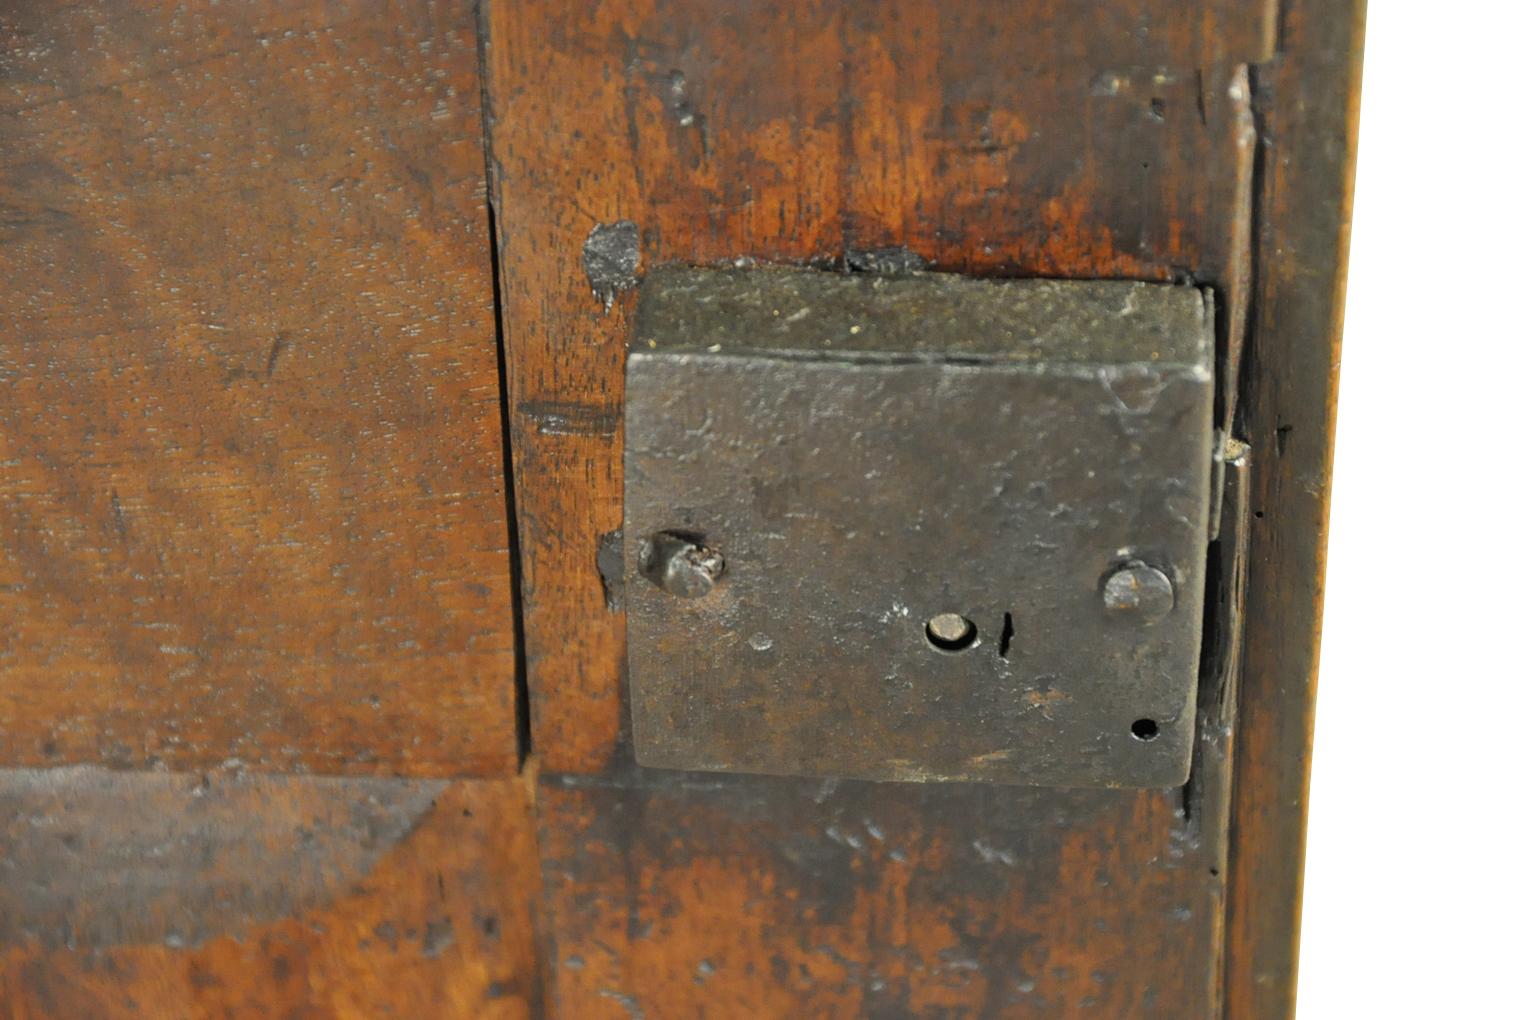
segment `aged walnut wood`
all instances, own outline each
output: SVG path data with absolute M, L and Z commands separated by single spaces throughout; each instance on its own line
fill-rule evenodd
M 90 766 L 0 772 L 0 1016 L 17 1020 L 543 1017 L 534 933 L 538 877 L 531 795 L 517 768 L 515 650 L 474 11 L 463 4 L 300 1 L 295 3 L 0 3 L 0 753 L 0 764 L 92 763 L 214 771 L 106 771 Z M 330 778 L 256 773 L 280 770 L 384 774 Z
M 0 766 L 71 766 L 0 770 L 0 1018 L 141 1018 L 1081 1016 L 1279 1020 L 1290 1011 L 1305 779 L 1362 0 L 1123 0 L 994 4 L 915 0 L 482 0 L 112 3 L 0 2 L 0 677 Z M 1241 617 L 1241 513 L 1254 516 L 1248 644 L 1205 647 L 1195 774 L 1181 790 L 1109 791 L 795 780 L 637 770 L 628 741 L 618 548 L 623 358 L 635 308 L 630 260 L 655 265 L 785 263 L 838 271 L 923 266 L 984 276 L 1112 277 L 1202 283 L 1219 294 L 1229 372 L 1246 338 L 1241 408 L 1227 379 L 1217 417 L 1254 442 L 1250 466 L 1230 465 L 1211 618 Z M 515 640 L 503 452 L 514 466 L 525 647 Z M 533 769 L 517 777 L 517 652 L 531 691 Z M 509 433 L 502 448 L 492 278 L 499 269 Z M 489 141 L 496 249 L 486 239 L 484 141 Z
M 520 531 L 527 658 L 535 739 L 547 770 L 588 772 L 604 768 L 621 744 L 622 617 L 609 610 L 595 561 L 602 537 L 620 528 L 619 427 L 623 355 L 634 298 L 622 293 L 610 309 L 594 296 L 582 268 L 582 246 L 595 226 L 628 219 L 638 225 L 642 263 L 834 262 L 851 252 L 899 245 L 936 268 L 979 274 L 1194 279 L 1225 286 L 1247 258 L 1247 90 L 1237 62 L 1267 58 L 1264 5 L 1219 3 L 1192 21 L 1185 4 L 1033 5 L 1009 7 L 928 3 L 611 2 L 581 7 L 530 0 L 497 0 L 487 6 L 486 60 Z
M 555 1014 L 599 1017 L 641 1015 L 1058 1015 L 1213 1016 L 1219 1010 L 1228 760 L 1219 734 L 1189 790 L 1110 794 L 781 781 L 641 772 L 630 764 L 623 686 L 622 595 L 599 571 L 620 525 L 621 369 L 634 307 L 609 245 L 632 221 L 640 266 L 759 262 L 861 267 L 882 260 L 980 274 L 1193 279 L 1218 287 L 1231 324 L 1246 321 L 1253 128 L 1245 64 L 1271 58 L 1273 12 L 1261 5 L 1144 5 L 609 2 L 581 8 L 532 0 L 494 0 L 486 6 L 486 66 L 522 569 L 533 744 L 547 772 L 539 796 Z
M 110 773 L 82 768 L 0 772 L 0 1016 L 12 1020 L 268 1020 L 377 1020 L 384 1017 L 517 1019 L 543 1017 L 534 920 L 538 883 L 530 798 L 524 780 L 464 781 Z
M 1181 817 L 1178 794 L 889 785 L 654 773 L 603 785 L 569 776 L 541 787 L 540 834 L 547 888 L 544 920 L 552 936 L 552 1016 L 607 1017 L 1107 1016 L 1187 1019 L 1211 1015 L 1214 977 L 1212 931 L 1220 911 L 1219 844 Z
M 1227 1017 L 1231 1020 L 1284 1020 L 1294 1009 L 1305 814 L 1321 614 L 1337 379 L 1344 300 L 1366 0 L 1290 0 L 1282 24 L 1284 46 L 1274 62 L 1258 70 L 1258 98 L 1266 146 L 1256 243 L 1255 318 L 1245 377 L 1243 430 L 1254 446 L 1253 549 L 1236 765 L 1230 921 L 1226 946 Z
M 433 776 L 497 774 L 517 762 L 513 631 L 474 14 L 465 4 L 346 2 L 185 4 L 4 2 L 0 17 L 0 543 L 0 763 L 198 767 L 236 760 L 256 769 Z

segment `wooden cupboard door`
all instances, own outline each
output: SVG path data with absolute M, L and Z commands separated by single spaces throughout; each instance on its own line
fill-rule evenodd
M 1307 750 L 1363 5 L 1307 0 L 997 4 L 866 0 L 466 0 L 0 3 L 0 733 L 0 1017 L 1115 1017 L 1279 1020 L 1291 1010 Z M 623 362 L 633 338 L 637 278 L 664 264 L 1198 283 L 1215 294 L 1219 364 L 1214 431 L 1227 443 L 1226 514 L 1212 551 L 1195 770 L 1179 788 L 1087 790 L 721 775 L 637 768 L 628 722 L 624 598 L 612 560 L 622 546 Z

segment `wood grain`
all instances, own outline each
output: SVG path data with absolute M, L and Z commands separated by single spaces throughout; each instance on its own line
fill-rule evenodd
M 1266 55 L 1265 6 L 1214 4 L 1194 14 L 1183 4 L 1039 4 L 1010 6 L 810 0 L 800 3 L 615 0 L 579 8 L 536 0 L 495 0 L 487 6 L 486 51 L 491 136 L 522 564 L 524 627 L 535 743 L 548 771 L 600 772 L 622 748 L 622 616 L 610 609 L 595 562 L 602 539 L 620 527 L 621 372 L 633 298 L 622 293 L 611 309 L 595 297 L 582 270 L 582 245 L 596 225 L 628 220 L 638 224 L 642 264 L 716 264 L 740 260 L 832 264 L 850 252 L 900 245 L 936 268 L 986 275 L 1199 279 L 1227 292 L 1247 259 L 1247 93 L 1237 60 Z
M 553 981 L 549 999 L 552 1016 L 624 1020 L 634 1017 L 1135 1017 L 1139 1020 L 1184 1020 L 1212 1016 L 1217 968 L 1212 936 L 1221 907 L 1220 842 L 1182 817 L 1179 791 L 1057 791 L 999 787 L 878 784 L 649 773 L 614 781 L 551 777 L 541 785 L 540 830 Z
M 386 1017 L 509 1020 L 544 1016 L 533 920 L 538 878 L 529 792 L 523 780 L 466 782 L 135 774 L 78 769 L 0 773 L 0 799 L 9 820 L 1 834 L 0 1017 L 17 1020 L 380 1020 Z M 159 853 L 146 852 L 135 832 L 149 839 L 152 828 Z
M 446 776 L 496 774 L 517 762 L 513 631 L 474 19 L 467 5 L 418 1 L 2 4 L 0 19 L 0 529 L 0 763 L 202 767 L 232 760 L 258 769 Z
M 1232 1020 L 1283 1020 L 1294 1013 L 1307 791 L 1320 631 L 1331 468 L 1365 18 L 1365 1 L 1290 0 L 1284 12 L 1282 49 L 1273 63 L 1259 70 L 1258 97 L 1265 148 L 1255 283 L 1255 319 L 1245 376 L 1243 429 L 1254 447 L 1252 563 L 1237 748 L 1225 1015 Z
M 1220 1006 L 1232 752 L 1247 552 L 1249 461 L 1245 445 L 1231 444 L 1220 538 L 1222 572 L 1209 586 L 1214 618 L 1224 618 L 1224 641 L 1207 646 L 1201 681 L 1200 742 L 1189 786 L 1170 791 L 1034 790 L 1005 786 L 881 784 L 638 771 L 622 775 L 546 777 L 540 797 L 540 849 L 545 858 L 544 923 L 549 934 L 552 1015 L 585 1017 L 1120 1016 L 1150 1020 L 1217 1016 Z
M 792 781 L 645 772 L 631 766 L 624 697 L 622 600 L 597 569 L 621 524 L 622 369 L 634 295 L 586 278 L 582 247 L 604 224 L 635 223 L 641 272 L 661 264 L 793 263 L 838 268 L 874 249 L 902 248 L 901 259 L 968 274 L 1197 280 L 1218 288 L 1231 323 L 1244 322 L 1252 181 L 1247 62 L 1267 59 L 1273 39 L 1269 5 L 1029 4 L 617 0 L 576 8 L 543 0 L 492 0 L 485 9 L 485 59 L 517 498 L 533 743 L 542 763 L 540 827 L 554 1014 L 578 1016 L 1045 1016 L 1212 1017 L 1219 1011 L 1228 761 L 1220 733 L 1202 786 L 1138 794 Z
M 1278 34 L 1275 2 L 1150 0 L 1002 5 L 856 0 L 485 0 L 480 12 L 534 737 L 544 778 L 447 781 L 516 767 L 515 660 L 472 8 L 434 2 L 0 3 L 0 613 L 0 763 L 220 769 L 202 773 L 0 770 L 0 1017 L 269 1017 L 1114 1016 L 1278 1020 L 1290 1012 L 1334 375 L 1362 5 L 1287 0 Z M 597 569 L 621 522 L 622 368 L 634 297 L 620 285 L 610 309 L 586 278 L 582 248 L 596 225 L 633 221 L 642 264 L 761 262 L 841 267 L 876 249 L 969 274 L 1194 280 L 1218 289 L 1230 325 L 1246 320 L 1254 80 L 1263 141 L 1254 324 L 1238 429 L 1254 441 L 1252 585 L 1237 738 L 1227 725 L 1232 662 L 1202 677 L 1203 745 L 1194 783 L 1171 791 L 1081 791 L 781 780 L 641 771 L 631 765 L 624 696 L 622 596 Z M 348 778 L 255 775 L 269 770 L 351 773 Z

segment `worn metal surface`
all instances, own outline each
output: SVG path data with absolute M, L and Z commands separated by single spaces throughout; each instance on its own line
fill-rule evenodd
M 1177 786 L 1189 776 L 1209 497 L 1213 390 L 1211 310 L 1203 293 L 1186 287 L 1126 282 L 983 281 L 930 273 L 899 279 L 800 271 L 660 269 L 646 279 L 626 377 L 625 526 L 630 694 L 637 759 L 645 766 L 904 780 L 980 780 L 1047 785 Z M 644 578 L 644 544 L 658 532 L 682 533 L 729 564 L 708 594 L 680 600 Z M 1148 567 L 1167 577 L 1174 597 L 1164 613 L 1120 612 L 1106 602 L 1106 584 L 1120 572 Z M 976 641 L 956 650 L 931 641 L 928 621 L 949 612 L 975 622 Z

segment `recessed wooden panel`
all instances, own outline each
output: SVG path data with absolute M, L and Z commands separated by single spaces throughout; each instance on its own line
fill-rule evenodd
M 202 766 L 235 759 L 252 768 L 441 775 L 494 773 L 516 762 L 513 635 L 474 13 L 468 4 L 307 2 L 7 4 L 0 99 L 0 613 L 0 762 Z

